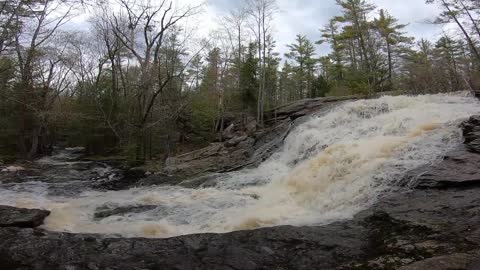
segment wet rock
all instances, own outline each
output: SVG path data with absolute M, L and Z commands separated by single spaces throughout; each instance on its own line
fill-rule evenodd
M 66 151 L 72 154 L 84 154 L 86 152 L 86 148 L 84 147 L 68 147 L 64 149 Z
M 258 124 L 256 120 L 255 119 L 251 119 L 245 126 L 245 133 L 246 131 L 247 135 L 252 136 L 257 130 L 257 124 Z
M 138 181 L 139 182 L 134 185 L 137 186 L 150 186 L 159 185 L 157 186 L 164 185 L 176 185 L 180 183 L 183 179 L 172 175 L 160 174 L 152 174 Z
M 480 116 L 472 116 L 469 120 L 463 123 L 462 127 L 463 131 L 463 135 L 465 139 L 465 143 L 470 151 L 477 153 L 480 153 Z
M 21 265 L 27 269 L 65 269 L 69 267 L 73 269 L 212 269 L 236 269 L 241 270 L 264 269 L 332 269 L 333 266 L 362 254 L 362 241 L 354 237 L 360 230 L 354 227 L 333 225 L 326 229 L 283 227 L 237 232 L 226 234 L 210 234 L 185 236 L 168 239 L 121 239 L 105 238 L 94 235 L 55 233 L 29 229 L 20 230 L 9 228 L 0 229 L 1 240 L 0 245 L 0 265 Z M 344 232 L 334 233 L 343 228 Z M 7 270 L 16 268 L 1 268 Z
M 178 184 L 181 186 L 187 188 L 193 188 L 206 187 L 204 188 L 215 186 L 219 177 L 221 177 L 221 174 L 210 174 L 202 176 L 201 176 L 188 179 L 183 181 Z
M 296 101 L 292 103 L 281 106 L 277 108 L 266 113 L 268 121 L 278 121 L 286 119 L 294 120 L 300 117 L 311 114 L 328 104 L 360 99 L 366 97 L 357 95 L 358 96 L 332 97 L 324 97 L 312 99 L 307 99 Z
M 427 259 L 410 265 L 399 268 L 399 270 L 475 270 L 480 269 L 480 255 L 468 254 L 453 254 L 451 255 L 441 256 Z
M 140 168 L 131 168 L 123 172 L 123 174 L 125 178 L 138 179 L 145 177 L 146 173 L 144 169 Z
M 432 166 L 424 166 L 416 169 L 409 173 L 407 177 L 414 180 L 411 184 L 418 188 L 434 188 L 438 189 L 453 188 L 464 188 L 480 186 L 480 116 L 473 116 L 461 125 L 465 139 L 464 145 L 459 147 L 455 150 L 448 153 L 441 162 Z
M 232 147 L 236 146 L 240 143 L 248 139 L 248 135 L 241 135 L 243 136 L 238 136 L 231 139 L 226 142 L 225 145 L 227 147 Z
M 0 206 L 0 227 L 13 227 L 32 228 L 37 227 L 43 224 L 44 219 L 51 213 L 45 210 L 31 209 L 25 209 L 17 208 L 6 206 Z
M 219 169 L 220 163 L 220 159 L 228 154 L 228 152 L 222 143 L 213 143 L 209 147 L 179 156 L 168 159 L 166 163 L 165 173 L 169 175 L 173 175 L 190 176 L 202 173 L 208 172 L 212 172 Z
M 246 139 L 243 141 L 238 143 L 236 147 L 227 147 L 222 143 L 215 143 L 206 148 L 183 155 L 168 159 L 165 166 L 164 173 L 168 175 L 174 175 L 178 177 L 188 178 L 207 173 L 226 171 L 236 167 L 240 164 L 245 164 L 251 156 L 253 151 L 252 147 L 253 143 L 251 140 Z
M 24 171 L 25 169 L 24 167 L 20 166 L 10 166 L 6 167 L 2 169 L 1 168 L 1 172 L 17 172 Z
M 223 138 L 229 140 L 227 139 L 231 139 L 235 136 L 234 131 L 235 125 L 233 124 L 231 124 L 223 131 L 222 136 Z
M 138 183 L 143 179 L 145 179 L 146 173 L 144 169 L 140 168 L 131 168 L 122 172 L 118 172 L 111 174 L 107 175 L 107 177 L 102 177 L 98 178 L 96 182 L 91 186 L 95 189 L 114 190 L 121 190 L 131 188 L 139 185 Z
M 458 148 L 458 149 L 447 154 L 443 160 L 434 166 L 427 166 L 421 167 L 409 173 L 411 175 L 415 178 L 416 188 L 437 188 L 441 189 L 448 188 L 459 188 L 473 186 L 480 186 L 480 155 L 475 153 L 469 152 L 466 147 L 463 146 Z
M 106 218 L 112 216 L 120 216 L 131 213 L 141 213 L 149 211 L 157 208 L 157 206 L 151 205 L 145 205 L 141 206 L 130 206 L 120 207 L 112 209 L 107 207 L 103 208 L 96 209 L 96 211 L 94 215 L 94 218 L 98 220 Z

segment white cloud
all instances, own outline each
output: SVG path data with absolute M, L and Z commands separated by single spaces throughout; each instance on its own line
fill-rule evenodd
M 329 19 L 340 14 L 340 9 L 333 0 L 311 1 L 313 0 L 277 0 L 280 11 L 276 16 L 274 21 L 275 27 L 275 37 L 277 41 L 278 50 L 283 54 L 287 51 L 287 44 L 292 43 L 297 34 L 305 35 L 313 41 L 317 41 L 320 37 L 319 29 L 328 23 Z M 435 39 L 439 37 L 444 29 L 452 29 L 451 25 L 444 26 L 434 25 L 427 23 L 428 20 L 432 20 L 441 11 L 434 5 L 426 5 L 423 0 L 373 0 L 372 2 L 379 8 L 386 9 L 403 24 L 409 24 L 407 28 L 408 34 L 418 39 L 422 38 Z M 209 4 L 206 9 L 210 11 L 210 15 L 215 14 L 225 14 L 228 10 L 239 6 L 242 1 L 220 0 L 210 0 Z M 318 53 L 323 54 L 327 53 L 329 49 L 327 45 L 318 46 Z M 210 23 L 208 27 L 215 28 L 215 23 Z M 210 18 L 210 20 L 215 20 L 215 16 Z
M 274 21 L 274 33 L 277 44 L 277 50 L 283 55 L 287 50 L 287 44 L 292 43 L 297 34 L 305 35 L 314 42 L 320 39 L 320 34 L 319 29 L 326 25 L 331 17 L 340 14 L 340 9 L 336 4 L 334 0 L 323 0 L 319 1 L 305 0 L 277 0 L 280 12 L 276 14 Z M 437 39 L 442 33 L 442 31 L 448 31 L 455 27 L 451 25 L 440 26 L 427 23 L 427 20 L 432 20 L 441 11 L 434 5 L 426 5 L 423 0 L 373 0 L 372 2 L 379 8 L 385 9 L 399 20 L 403 24 L 409 24 L 407 28 L 408 34 L 418 39 L 420 38 Z M 211 32 L 221 27 L 220 18 L 225 15 L 231 10 L 242 5 L 243 1 L 221 0 L 187 0 L 177 0 L 173 2 L 179 7 L 190 5 L 199 5 L 204 3 L 201 13 L 197 16 L 191 18 L 186 22 L 187 28 L 195 28 L 198 38 L 207 38 Z M 91 15 L 87 13 L 72 20 L 68 27 L 72 29 L 87 30 L 86 18 Z M 318 46 L 318 54 L 326 54 L 329 50 L 328 45 Z

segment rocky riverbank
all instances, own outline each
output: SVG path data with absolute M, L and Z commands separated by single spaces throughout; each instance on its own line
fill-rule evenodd
M 256 166 L 268 158 L 282 145 L 284 140 L 292 129 L 297 125 L 302 123 L 309 117 L 313 115 L 320 115 L 335 106 L 347 101 L 357 100 L 365 97 L 363 96 L 348 96 L 346 97 L 332 97 L 311 99 L 303 100 L 283 106 L 271 111 L 267 112 L 265 126 L 261 128 L 257 126 L 256 120 L 252 120 L 244 126 L 233 124 L 225 130 L 223 136 L 226 140 L 225 142 L 212 144 L 208 147 L 186 154 L 168 159 L 163 173 L 167 175 L 174 175 L 184 177 L 191 177 L 206 173 L 219 172 L 226 172 L 236 170 L 247 167 Z
M 468 270 L 480 269 L 480 158 L 478 147 L 480 136 L 480 116 L 474 116 L 463 124 L 465 144 L 446 155 L 439 163 L 419 168 L 409 173 L 402 181 L 404 188 L 398 188 L 379 200 L 374 206 L 356 215 L 353 219 L 322 226 L 299 227 L 283 226 L 222 234 L 202 234 L 181 236 L 167 239 L 123 238 L 110 238 L 102 235 L 58 233 L 46 231 L 37 227 L 49 212 L 38 210 L 24 210 L 10 207 L 0 208 L 0 269 L 226 269 L 244 270 L 255 269 L 335 269 Z M 108 184 L 112 174 L 108 173 L 100 182 Z M 99 218 L 112 213 L 105 210 Z

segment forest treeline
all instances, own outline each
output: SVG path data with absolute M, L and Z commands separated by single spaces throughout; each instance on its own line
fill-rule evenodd
M 202 16 L 202 6 L 183 6 L 174 1 L 102 0 L 2 0 L 0 7 L 0 153 L 32 158 L 49 153 L 54 145 L 85 146 L 91 154 L 119 154 L 140 162 L 154 158 L 163 158 L 222 138 L 222 132 L 233 120 L 242 123 L 256 121 L 259 126 L 263 126 L 265 112 L 292 101 L 327 96 L 375 93 L 396 90 L 414 94 L 480 89 L 480 2 L 473 0 L 427 0 L 427 4 L 437 5 L 444 11 L 436 18 L 431 18 L 431 23 L 451 23 L 459 31 L 445 33 L 437 40 L 414 40 L 405 30 L 408 22 L 400 22 L 387 11 L 366 0 L 336 0 L 342 13 L 333 14 L 327 25 L 319 25 L 318 39 L 312 40 L 300 34 L 295 37 L 286 54 L 280 55 L 276 47 L 275 32 L 274 17 L 283 15 L 274 0 L 244 0 L 241 7 L 218 19 L 219 29 L 201 41 L 187 24 Z M 84 22 L 89 29 L 81 31 L 68 26 L 83 12 L 92 15 Z M 328 44 L 331 49 L 328 55 L 317 55 L 318 44 Z

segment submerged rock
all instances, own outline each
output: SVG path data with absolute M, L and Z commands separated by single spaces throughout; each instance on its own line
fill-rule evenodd
M 44 219 L 51 213 L 45 210 L 31 209 L 25 209 L 17 208 L 6 206 L 0 206 L 0 227 L 13 227 L 30 228 L 34 228 L 39 226 L 43 224 Z
M 149 211 L 157 208 L 159 206 L 149 205 L 146 205 L 142 206 L 129 206 L 114 208 L 107 208 L 109 207 L 97 209 L 94 215 L 95 220 L 96 219 L 103 219 L 112 216 L 123 215 L 131 213 L 141 213 Z
M 25 168 L 21 166 L 17 166 L 11 165 L 13 166 L 4 167 L 6 168 L 1 169 L 1 172 L 15 172 L 24 171 L 25 169 Z

